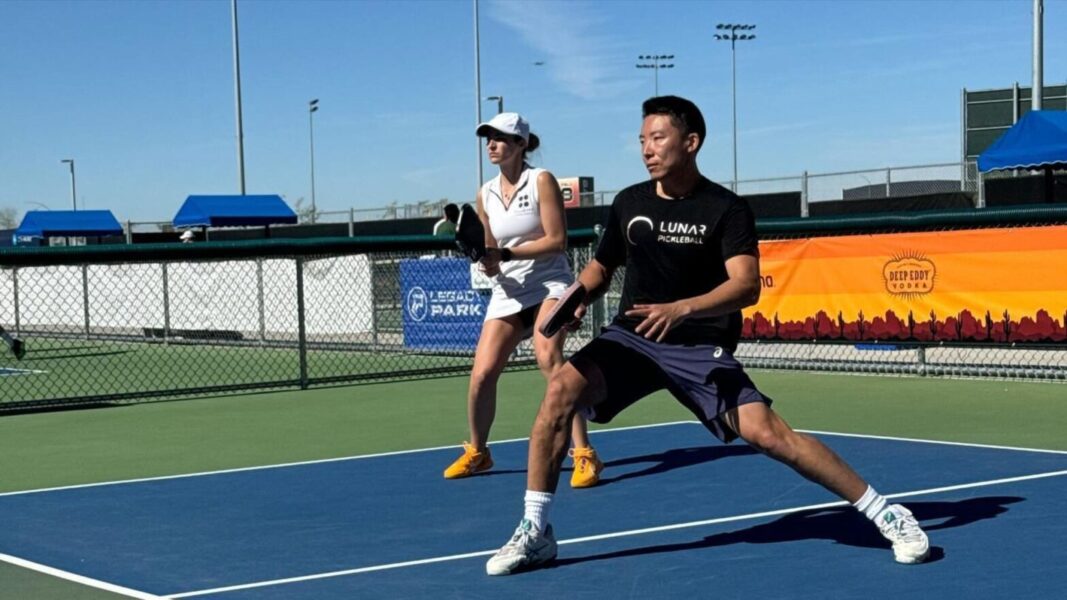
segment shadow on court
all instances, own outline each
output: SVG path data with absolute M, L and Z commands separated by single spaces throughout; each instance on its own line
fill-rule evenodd
M 34 357 L 40 360 L 53 360 L 79 358 L 98 357 L 104 356 L 123 355 L 132 352 L 129 350 L 113 350 L 111 351 L 103 351 L 52 355 L 45 357 Z M 32 354 L 36 355 L 37 351 Z
M 103 347 L 99 345 L 83 345 L 79 346 L 65 346 L 48 348 L 48 347 L 43 348 L 33 347 L 33 353 L 40 355 L 50 355 L 56 353 L 85 350 L 99 350 Z
M 709 536 L 689 542 L 656 545 L 578 557 L 558 559 L 550 567 L 557 567 L 602 560 L 708 548 L 744 543 L 749 544 L 762 544 L 824 539 L 840 544 L 863 548 L 889 549 L 889 545 L 866 519 L 852 508 L 842 508 L 811 510 L 789 514 L 770 522 L 734 531 Z M 967 525 L 979 521 L 993 518 L 1008 511 L 1008 505 L 1023 501 L 1021 497 L 998 496 L 976 498 L 954 502 L 905 502 L 908 507 L 935 541 L 933 533 L 939 530 Z M 927 563 L 941 560 L 946 555 L 943 548 L 933 546 Z
M 663 473 L 676 469 L 694 466 L 725 458 L 753 455 L 759 453 L 746 445 L 727 446 L 718 445 L 714 446 L 702 446 L 668 450 L 664 452 L 606 461 L 605 474 L 610 475 L 601 479 L 599 485 L 608 485 L 637 477 L 644 477 Z M 614 470 L 620 467 L 647 463 L 653 463 L 649 467 L 636 471 L 622 473 L 614 477 L 610 476 Z M 568 467 L 565 471 L 572 470 Z
M 603 477 L 597 487 L 608 485 L 636 477 L 644 477 L 663 473 L 676 469 L 699 465 L 723 458 L 745 456 L 759 453 L 748 446 L 737 446 L 704 446 L 669 450 L 664 452 L 624 458 L 607 461 L 605 473 L 610 475 L 616 468 L 651 463 L 649 467 L 636 471 L 623 473 L 613 477 Z M 488 477 L 521 473 L 525 473 L 527 469 L 495 469 L 471 475 L 471 477 Z M 568 458 L 564 464 L 563 473 L 574 471 Z

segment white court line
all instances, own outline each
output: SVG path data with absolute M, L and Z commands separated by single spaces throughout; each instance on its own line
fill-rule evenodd
M 72 485 L 0 493 L 0 498 L 4 497 L 60 491 L 160 481 L 247 472 L 271 469 L 305 466 L 355 460 L 386 457 L 458 448 L 454 445 L 340 457 L 245 467 L 181 474 Z M 672 422 L 589 431 L 590 434 L 609 433 L 683 424 L 698 423 L 697 421 L 676 421 Z M 490 446 L 520 442 L 526 442 L 530 438 L 513 438 L 489 443 Z
M 976 448 L 1058 454 L 1062 454 L 1067 455 L 1067 451 L 1007 446 L 935 440 L 862 434 L 830 432 L 814 430 L 797 430 L 809 434 L 848 437 L 917 443 L 936 444 Z
M 495 553 L 495 549 L 439 557 L 401 562 L 251 583 L 171 594 L 167 598 L 186 598 L 316 580 L 458 560 L 491 555 Z M 575 538 L 559 541 L 559 545 L 575 544 L 725 523 L 776 516 L 805 511 L 849 506 L 845 500 L 783 509 L 638 529 Z M 911 491 L 883 495 L 889 499 L 924 495 L 1067 475 L 1067 470 L 1057 471 Z
M 65 571 L 23 559 L 9 555 L 0 553 L 0 561 L 79 584 L 141 600 L 165 600 L 163 597 L 116 585 Z

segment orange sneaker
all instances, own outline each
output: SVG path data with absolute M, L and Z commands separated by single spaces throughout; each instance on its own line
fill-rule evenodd
M 569 451 L 569 456 L 573 457 L 574 467 L 570 483 L 572 488 L 585 488 L 595 486 L 599 481 L 599 476 L 604 467 L 603 462 L 599 459 L 595 450 L 591 447 L 575 447 Z
M 444 472 L 445 479 L 453 479 L 466 477 L 476 473 L 488 470 L 494 465 L 488 448 L 483 452 L 479 452 L 468 442 L 463 442 L 464 454 L 449 466 Z

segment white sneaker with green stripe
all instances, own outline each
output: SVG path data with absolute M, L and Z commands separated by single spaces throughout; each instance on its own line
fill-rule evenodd
M 891 542 L 896 561 L 905 564 L 914 564 L 923 562 L 929 556 L 929 540 L 910 511 L 901 505 L 895 504 L 887 507 L 877 518 L 876 522 L 882 535 Z
M 489 575 L 508 575 L 523 570 L 530 569 L 553 560 L 557 554 L 557 543 L 554 537 L 551 525 L 547 525 L 544 532 L 538 533 L 529 520 L 523 519 L 508 542 L 493 556 L 489 559 L 486 565 L 486 570 Z

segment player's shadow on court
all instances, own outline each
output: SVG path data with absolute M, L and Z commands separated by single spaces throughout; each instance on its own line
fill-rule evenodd
M 889 544 L 866 519 L 851 507 L 802 511 L 786 515 L 768 523 L 708 536 L 695 541 L 641 547 L 605 553 L 556 560 L 552 566 L 563 566 L 602 560 L 717 547 L 735 544 L 763 544 L 824 539 L 835 543 L 862 548 L 889 550 Z M 909 502 L 905 503 L 936 543 L 935 531 L 963 526 L 979 521 L 993 518 L 1009 510 L 1008 505 L 1023 501 L 1021 497 L 996 496 L 975 498 L 954 502 Z M 944 548 L 932 546 L 928 562 L 935 562 L 945 558 Z
M 677 469 L 701 464 L 724 458 L 759 454 L 748 445 L 719 446 L 703 446 L 668 450 L 664 452 L 612 460 L 605 463 L 606 473 L 611 473 L 630 465 L 651 464 L 647 468 L 600 479 L 597 487 L 611 484 L 632 478 L 654 475 Z M 472 477 L 485 477 L 521 473 L 525 473 L 527 469 L 495 469 L 477 474 Z M 567 466 L 561 470 L 566 473 L 573 471 L 573 467 Z
M 719 445 L 715 446 L 702 446 L 669 450 L 664 452 L 607 461 L 605 473 L 610 475 L 619 469 L 631 465 L 651 463 L 647 468 L 602 478 L 597 486 L 608 485 L 633 478 L 654 475 L 681 468 L 693 466 L 725 458 L 753 455 L 759 453 L 747 445 L 726 446 Z M 572 470 L 568 467 L 565 471 Z

